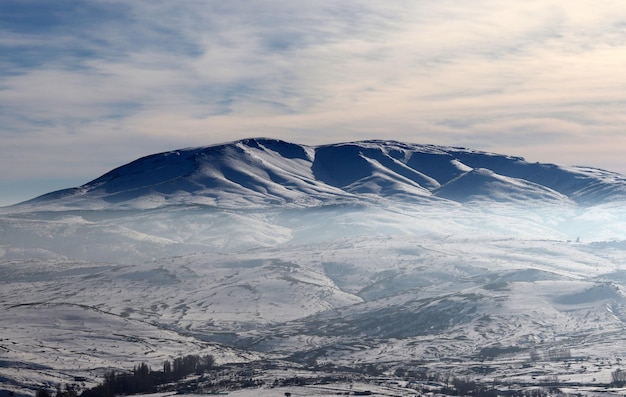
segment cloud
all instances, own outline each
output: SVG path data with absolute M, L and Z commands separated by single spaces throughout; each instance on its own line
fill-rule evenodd
M 210 2 L 202 1 L 56 1 L 7 1 L 0 9 L 0 88 L 0 173 L 39 177 L 80 172 L 93 173 L 152 152 L 260 135 L 313 144 L 347 140 L 382 138 L 472 147 L 514 154 L 542 161 L 586 163 L 626 171 L 617 142 L 623 142 L 626 47 L 626 9 L 618 1 L 531 1 L 508 3 L 493 0 L 420 2 L 336 1 L 297 2 L 289 1 Z

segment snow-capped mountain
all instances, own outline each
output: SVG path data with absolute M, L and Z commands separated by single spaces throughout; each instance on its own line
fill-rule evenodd
M 597 169 L 529 163 L 520 158 L 455 148 L 384 141 L 355 142 L 312 147 L 268 139 L 250 139 L 226 144 L 150 155 L 118 168 L 82 186 L 55 192 L 0 210 L 0 380 L 12 390 L 34 393 L 35 388 L 79 378 L 92 385 L 108 369 L 127 369 L 144 360 L 157 367 L 163 360 L 191 353 L 214 353 L 219 362 L 287 360 L 295 364 L 375 365 L 387 370 L 402 369 L 480 374 L 488 368 L 493 377 L 515 380 L 550 375 L 602 382 L 610 378 L 610 368 L 626 356 L 617 346 L 623 345 L 626 326 L 626 177 Z M 554 352 L 571 351 L 576 363 L 551 361 Z
M 526 204 L 530 201 L 535 202 L 594 204 L 624 199 L 626 192 L 626 177 L 602 170 L 579 167 L 566 167 L 549 164 L 529 163 L 520 158 L 466 149 L 385 141 L 368 141 L 316 146 L 307 146 L 271 139 L 247 139 L 221 145 L 179 150 L 147 156 L 120 167 L 80 187 L 51 193 L 33 200 L 29 204 L 58 206 L 65 208 L 151 208 L 176 204 L 198 204 L 226 208 L 281 206 L 315 206 L 342 203 L 360 203 L 391 199 L 396 201 L 451 200 L 457 202 L 480 201 L 515 202 Z

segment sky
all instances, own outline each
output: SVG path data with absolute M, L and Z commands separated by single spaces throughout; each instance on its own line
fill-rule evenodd
M 235 0 L 226 1 L 92 0 L 1 0 L 0 5 L 0 206 L 12 204 L 50 191 L 81 185 L 119 166 L 148 154 L 189 147 L 210 145 L 250 137 L 270 137 L 310 145 L 370 139 L 389 139 L 417 143 L 457 146 L 524 157 L 530 161 L 592 166 L 626 174 L 626 4 L 621 0 L 469 0 L 351 1 Z

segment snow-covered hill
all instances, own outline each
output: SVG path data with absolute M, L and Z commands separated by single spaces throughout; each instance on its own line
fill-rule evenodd
M 361 203 L 391 199 L 397 201 L 416 201 L 445 199 L 457 202 L 480 201 L 516 202 L 525 204 L 530 201 L 595 204 L 624 199 L 626 192 L 626 177 L 602 170 L 579 167 L 566 167 L 549 164 L 529 163 L 520 158 L 466 149 L 385 141 L 368 141 L 336 144 L 313 147 L 269 139 L 247 139 L 220 145 L 179 150 L 147 156 L 120 167 L 82 186 L 48 194 L 28 202 L 32 206 L 53 209 L 131 208 L 142 209 L 178 204 L 196 204 L 225 208 L 284 206 L 308 207 L 341 203 Z
M 227 144 L 151 155 L 116 169 L 80 187 L 49 194 L 0 211 L 0 379 L 7 389 L 34 392 L 35 388 L 79 378 L 92 385 L 108 368 L 127 369 L 142 361 L 158 367 L 163 360 L 187 354 L 212 353 L 222 362 L 280 359 L 301 363 L 380 366 L 392 371 L 399 368 L 452 372 L 474 376 L 489 367 L 493 377 L 513 379 L 555 375 L 608 382 L 610 364 L 626 357 L 620 349 L 626 327 L 626 178 L 604 170 L 529 163 L 519 158 L 460 149 L 381 141 L 370 141 L 310 147 L 268 139 L 250 139 Z M 554 351 L 569 351 L 579 359 L 570 366 L 549 361 Z

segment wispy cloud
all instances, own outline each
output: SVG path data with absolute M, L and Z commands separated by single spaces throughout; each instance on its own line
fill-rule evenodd
M 96 176 L 111 167 L 153 151 L 219 142 L 248 136 L 265 135 L 311 144 L 345 140 L 380 138 L 468 146 L 526 156 L 536 160 L 608 166 L 626 172 L 623 156 L 623 111 L 626 99 L 626 9 L 620 1 L 543 0 L 505 3 L 493 0 L 420 2 L 336 1 L 297 2 L 289 1 L 208 2 L 204 1 L 21 1 L 6 0 L 0 6 L 0 172 L 20 178 L 76 174 Z

